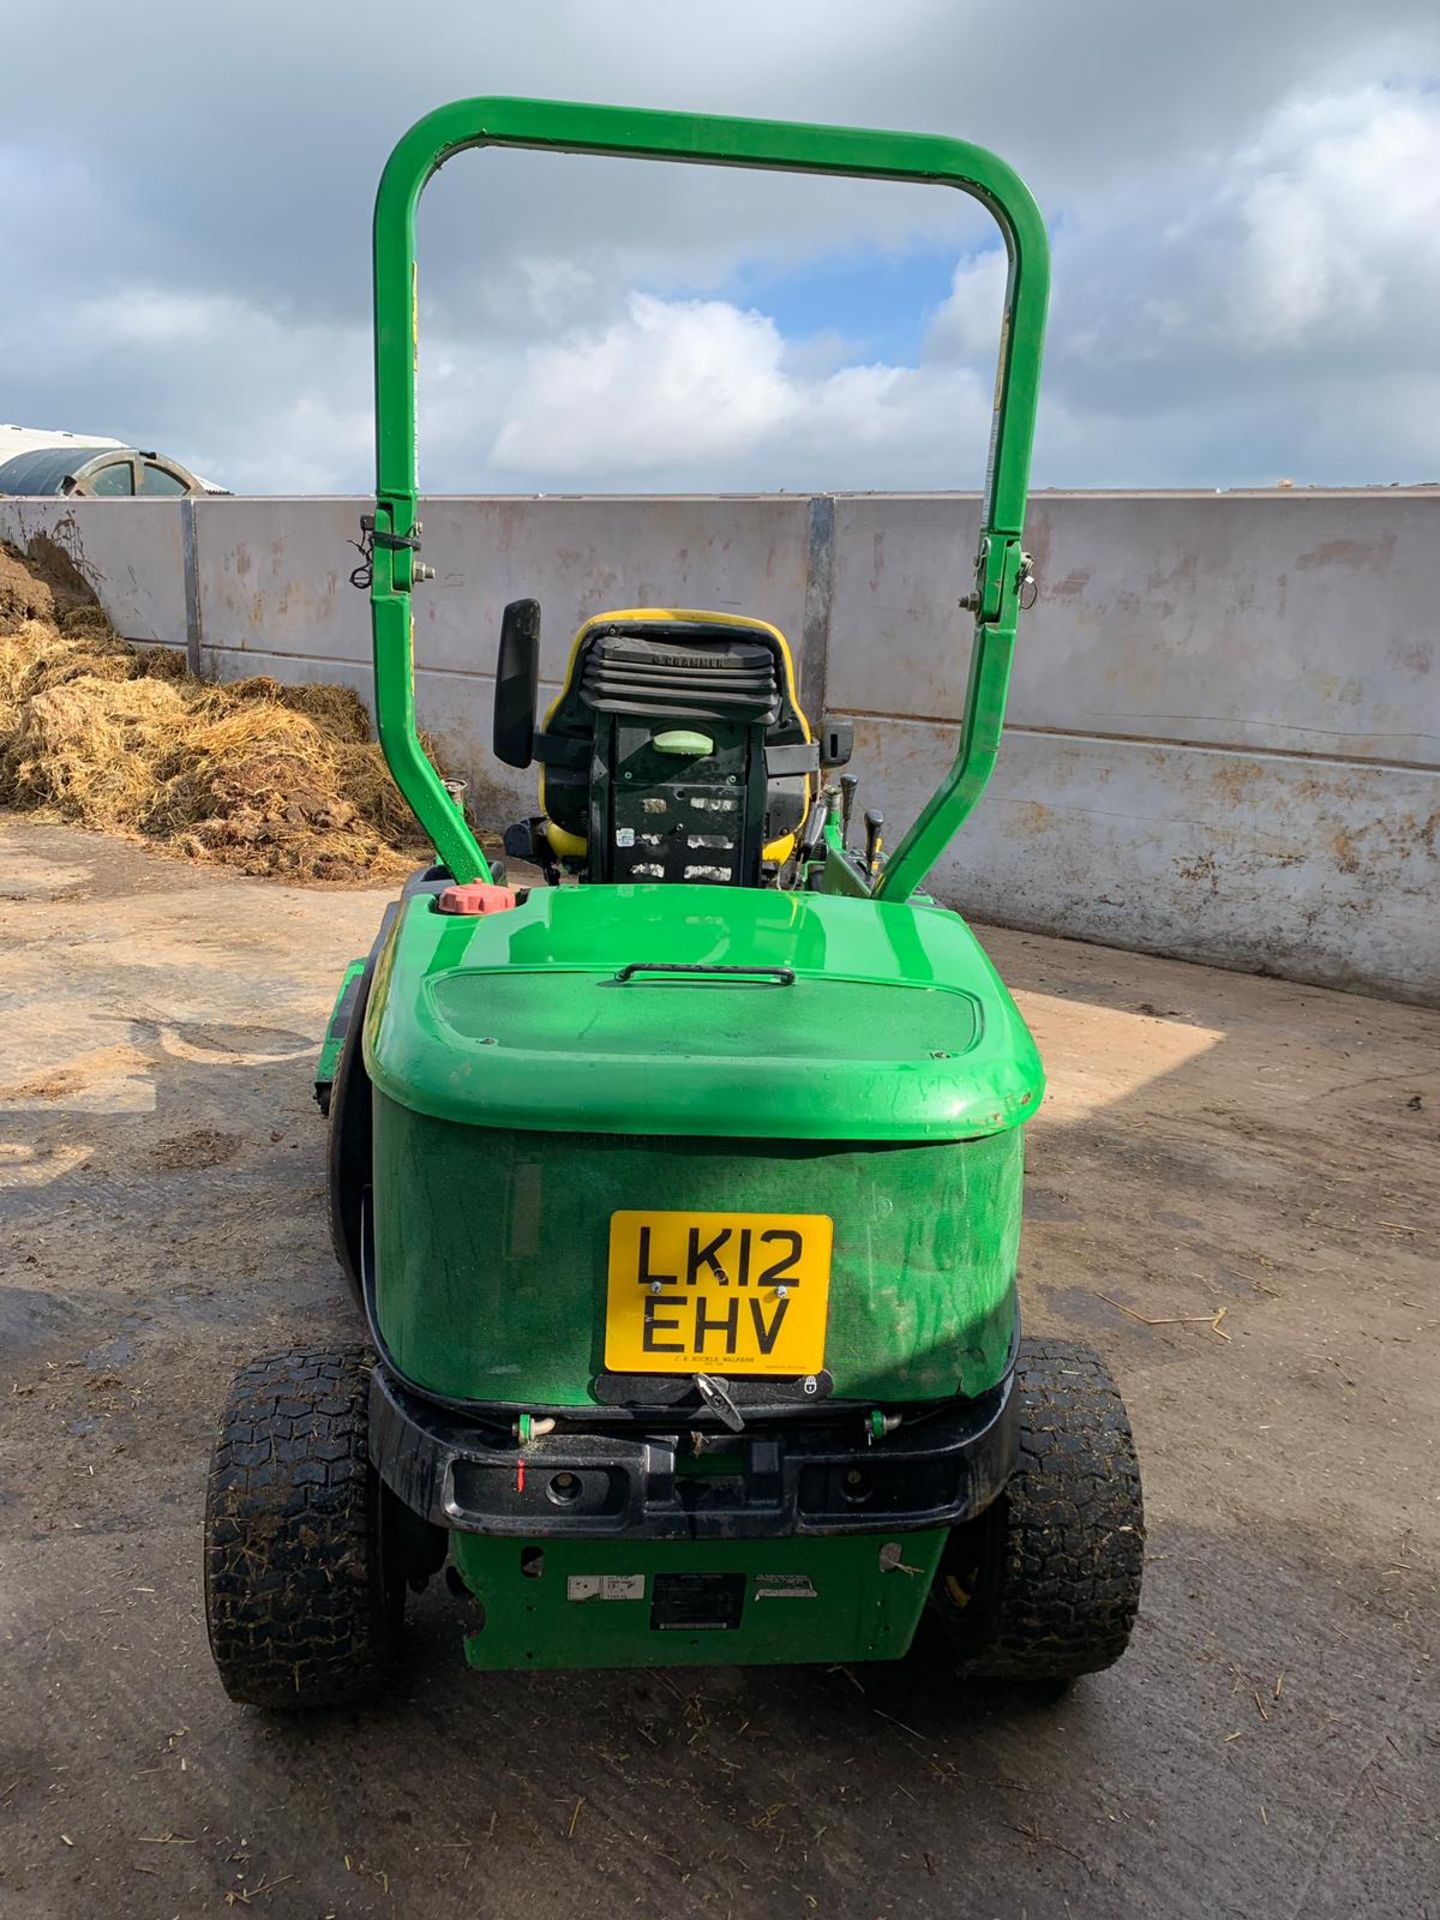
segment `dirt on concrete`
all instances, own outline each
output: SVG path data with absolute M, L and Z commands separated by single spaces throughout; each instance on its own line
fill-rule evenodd
M 11 1920 L 166 1920 L 252 1911 L 280 1920 L 327 1916 L 717 1920 L 1285 1916 L 1433 1916 L 1440 1884 L 1440 1689 L 1437 1685 L 1440 1017 L 1410 1008 L 1020 934 L 985 935 L 1042 1043 L 1052 1090 L 1031 1132 L 1023 1286 L 1029 1328 L 1092 1342 L 1124 1384 L 1146 1469 L 1150 1558 L 1137 1639 L 1121 1665 L 1057 1698 L 937 1685 L 933 1648 L 897 1667 L 482 1676 L 464 1669 L 452 1603 L 435 1587 L 413 1604 L 409 1674 L 384 1707 L 290 1722 L 231 1706 L 207 1656 L 200 1595 L 200 1517 L 213 1424 L 233 1369 L 260 1351 L 356 1332 L 326 1241 L 322 1127 L 309 1095 L 312 1064 L 342 965 L 369 943 L 386 895 L 305 891 L 198 869 L 74 830 L 0 821 L 0 1568 L 0 1914 Z

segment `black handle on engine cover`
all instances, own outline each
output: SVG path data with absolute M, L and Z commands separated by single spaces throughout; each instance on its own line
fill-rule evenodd
M 637 962 L 625 965 L 614 976 L 616 983 L 624 983 L 641 973 L 744 977 L 763 979 L 780 986 L 792 986 L 797 976 L 792 968 L 781 966 L 755 966 L 708 963 L 655 963 Z

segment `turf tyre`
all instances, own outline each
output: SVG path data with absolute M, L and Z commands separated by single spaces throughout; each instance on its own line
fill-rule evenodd
M 211 1650 L 226 1691 L 236 1702 L 275 1710 L 352 1705 L 378 1696 L 396 1666 L 403 1620 L 404 1578 L 386 1551 L 382 1486 L 367 1454 L 370 1356 L 356 1345 L 331 1351 L 291 1351 L 253 1361 L 238 1373 L 221 1419 L 209 1477 L 205 1521 L 205 1606 Z
M 1140 1471 L 1125 1405 L 1103 1361 L 1086 1349 L 1059 1342 L 1023 1342 L 1016 1369 L 1019 1429 L 1017 1466 L 1003 1494 L 982 1517 L 954 1531 L 942 1561 L 934 1589 L 935 1605 L 962 1676 L 1059 1683 L 1108 1668 L 1125 1652 L 1136 1617 L 1142 1586 L 1145 1534 Z

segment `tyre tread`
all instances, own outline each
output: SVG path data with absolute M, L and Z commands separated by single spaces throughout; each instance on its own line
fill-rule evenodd
M 241 1703 L 273 1708 L 348 1705 L 378 1693 L 394 1664 L 399 1624 L 396 1590 L 383 1565 L 379 1521 L 379 1484 L 368 1456 L 369 1353 L 355 1344 L 329 1351 L 293 1350 L 255 1360 L 238 1372 L 222 1416 L 209 1474 L 205 1526 L 205 1601 L 211 1649 L 227 1693 Z
M 992 1564 L 971 1605 L 947 1618 L 966 1676 L 1061 1681 L 1102 1670 L 1117 1661 L 1129 1643 L 1142 1587 L 1145 1530 L 1139 1466 L 1125 1405 L 1102 1359 L 1085 1349 L 1056 1341 L 1023 1342 L 1014 1389 L 1021 1395 L 1018 1467 L 996 1507 L 991 1536 Z

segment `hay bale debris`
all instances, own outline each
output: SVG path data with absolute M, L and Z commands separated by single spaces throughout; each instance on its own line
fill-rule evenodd
M 397 790 L 373 738 L 367 708 L 351 688 L 335 685 L 284 685 L 264 676 L 223 685 L 195 676 L 174 649 L 136 646 L 117 637 L 86 582 L 63 550 L 41 535 L 26 553 L 0 542 L 0 804 L 158 844 L 168 850 L 254 874 L 342 884 L 385 883 L 423 862 L 429 844 Z

